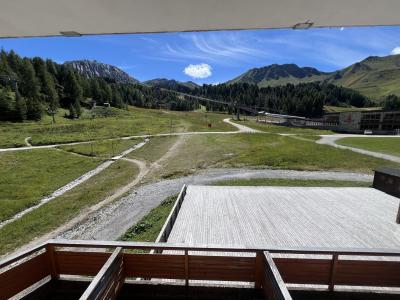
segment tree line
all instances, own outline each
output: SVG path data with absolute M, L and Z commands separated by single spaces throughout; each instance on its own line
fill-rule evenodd
M 1 49 L 0 54 L 0 120 L 9 121 L 40 120 L 45 113 L 54 115 L 60 107 L 68 109 L 68 118 L 79 118 L 82 113 L 82 106 L 92 107 L 94 100 L 98 106 L 108 102 L 111 107 L 125 108 L 129 105 L 148 108 L 157 108 L 161 107 L 176 110 L 192 110 L 198 107 L 198 103 L 186 101 L 173 93 L 155 88 L 145 86 L 120 83 L 108 78 L 87 78 L 71 67 L 56 63 L 49 59 L 44 60 L 38 57 L 32 58 L 22 58 L 13 51 L 7 52 Z
M 396 110 L 400 110 L 400 97 L 396 95 L 390 94 L 392 95 L 388 95 L 383 102 L 383 109 L 386 110 L 392 111 Z
M 314 83 L 289 84 L 281 86 L 260 88 L 256 85 L 245 83 L 236 83 L 234 84 L 204 85 L 200 88 L 195 89 L 193 93 L 204 97 L 233 103 L 228 109 L 226 105 L 215 103 L 207 103 L 207 109 L 214 110 L 226 110 L 233 111 L 235 102 L 236 104 L 259 110 L 264 110 L 275 113 L 288 114 L 310 117 L 319 117 L 323 115 L 324 111 L 324 105 L 364 107 L 371 104 L 370 100 L 358 92 L 351 89 L 336 86 L 332 84 Z

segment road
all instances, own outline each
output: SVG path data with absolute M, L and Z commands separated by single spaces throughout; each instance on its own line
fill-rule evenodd
M 400 163 L 400 157 L 398 156 L 381 153 L 352 147 L 336 144 L 337 140 L 348 137 L 367 138 L 377 138 L 381 137 L 388 138 L 395 138 L 399 139 L 400 144 L 400 136 L 375 135 L 359 135 L 343 134 L 339 134 L 341 135 L 335 134 L 337 135 L 321 135 L 321 139 L 315 143 L 328 145 L 336 148 L 348 150 L 362 154 L 391 161 L 395 162 Z

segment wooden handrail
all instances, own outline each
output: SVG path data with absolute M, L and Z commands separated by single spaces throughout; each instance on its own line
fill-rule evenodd
M 268 251 L 269 253 L 292 254 L 334 255 L 369 256 L 400 256 L 400 249 L 377 249 L 355 248 L 313 248 L 291 247 L 281 248 L 265 246 L 266 247 L 249 247 L 233 246 L 227 247 L 219 245 L 192 245 L 172 243 L 159 243 L 137 242 L 110 241 L 76 240 L 58 240 L 49 240 L 48 243 L 57 247 L 64 247 L 103 248 L 113 248 L 120 247 L 125 249 L 140 250 L 150 250 L 154 249 L 163 250 L 173 250 L 190 251 L 221 252 L 254 253 L 260 251 Z
M 116 299 L 119 290 L 122 286 L 124 280 L 122 254 L 122 248 L 119 247 L 118 246 L 98 273 L 93 279 L 88 287 L 80 298 L 80 300 L 111 299 Z
M 22 259 L 43 249 L 49 244 L 49 241 L 46 242 L 41 244 L 37 246 L 30 249 L 26 250 L 22 252 L 19 252 L 11 256 L 4 259 L 5 260 L 0 261 L 0 269 L 9 265 L 12 263 Z
M 184 185 L 181 190 L 170 213 L 165 222 L 156 240 L 156 242 L 166 242 L 168 239 L 170 233 L 175 222 L 176 218 L 178 214 L 183 201 L 186 193 L 187 185 Z
M 264 254 L 264 266 L 263 283 L 263 287 L 265 299 L 270 300 L 292 300 L 289 292 L 276 266 L 270 253 L 266 251 Z

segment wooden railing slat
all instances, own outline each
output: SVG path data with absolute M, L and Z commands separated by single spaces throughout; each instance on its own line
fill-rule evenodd
M 278 268 L 277 268 L 271 255 L 269 252 L 264 252 L 264 260 L 265 258 L 264 265 L 265 269 L 264 270 L 264 276 L 263 287 L 266 300 L 292 300 L 291 296 L 279 272 Z
M 111 299 L 115 299 L 118 291 L 115 292 L 115 280 L 118 280 L 120 272 L 124 266 L 123 267 L 123 263 L 122 248 L 118 246 L 115 250 L 98 273 L 94 278 L 86 290 L 80 298 L 80 300 Z

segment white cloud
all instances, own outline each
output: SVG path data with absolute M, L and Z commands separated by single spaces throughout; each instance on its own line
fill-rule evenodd
M 400 54 L 400 46 L 396 47 L 391 51 L 392 56 L 393 55 L 397 55 Z
M 196 64 L 198 65 L 191 64 L 187 66 L 184 70 L 184 73 L 189 76 L 193 78 L 206 78 L 211 76 L 212 74 L 212 68 L 210 65 L 203 63 L 201 64 Z

